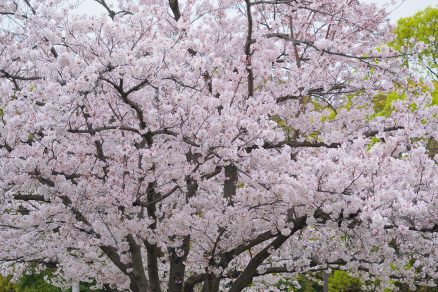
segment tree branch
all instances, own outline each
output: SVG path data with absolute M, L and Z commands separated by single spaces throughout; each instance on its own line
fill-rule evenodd
M 256 41 L 252 39 L 253 26 L 253 22 L 251 10 L 251 5 L 250 0 L 245 0 L 246 5 L 247 23 L 247 31 L 246 40 L 244 48 L 244 52 L 246 56 L 246 69 L 248 74 L 247 78 L 248 88 L 248 96 L 250 97 L 254 95 L 254 74 L 253 70 L 251 56 L 252 58 L 251 45 Z
M 175 19 L 177 22 L 181 17 L 181 12 L 180 12 L 178 0 L 169 0 L 169 5 L 171 9 Z
M 254 277 L 257 273 L 257 268 L 270 256 L 272 252 L 280 247 L 287 239 L 298 231 L 307 226 L 306 219 L 307 221 L 307 215 L 299 218 L 294 221 L 294 226 L 290 234 L 286 236 L 281 234 L 277 235 L 277 237 L 269 244 L 264 248 L 256 255 L 252 259 L 248 264 L 237 280 L 233 283 L 229 291 L 230 292 L 240 292 L 251 283 Z

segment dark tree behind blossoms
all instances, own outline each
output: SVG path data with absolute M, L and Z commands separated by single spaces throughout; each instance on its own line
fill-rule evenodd
M 100 15 L 82 15 L 63 0 L 0 0 L 0 271 L 19 274 L 29 268 L 55 267 L 61 287 L 72 280 L 90 281 L 118 291 L 243 291 L 266 290 L 284 276 L 333 267 L 342 268 L 366 277 L 378 276 L 383 284 L 393 279 L 431 283 L 438 277 L 438 225 L 437 160 L 427 151 L 426 142 L 438 138 L 437 109 L 428 93 L 410 88 L 402 98 L 393 102 L 390 115 L 375 115 L 373 97 L 392 90 L 405 90 L 410 79 L 421 78 L 402 66 L 402 56 L 386 46 L 392 38 L 386 11 L 357 0 L 119 0 L 116 5 L 96 0 L 107 13 Z M 428 48 L 419 42 L 403 53 L 415 58 L 415 53 Z

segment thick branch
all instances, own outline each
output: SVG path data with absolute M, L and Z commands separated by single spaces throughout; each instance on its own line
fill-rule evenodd
M 140 200 L 135 201 L 133 205 L 136 206 L 149 207 L 154 206 L 158 203 L 162 201 L 171 195 L 177 190 L 179 189 L 179 186 L 175 186 L 168 192 L 160 196 L 158 196 L 154 199 L 145 203 L 140 201 Z
M 143 264 L 141 249 L 140 245 L 138 245 L 132 235 L 128 235 L 127 239 L 130 247 L 131 256 L 133 265 L 133 270 L 131 280 L 131 289 L 136 292 L 148 291 L 149 287 L 149 283 L 146 277 L 145 270 Z
M 90 134 L 104 131 L 115 130 L 120 130 L 132 132 L 139 134 L 140 134 L 139 130 L 135 128 L 127 126 L 101 126 L 103 127 L 99 127 L 88 129 L 69 129 L 67 132 L 71 133 Z
M 248 264 L 237 280 L 233 284 L 228 292 L 240 292 L 251 283 L 254 277 L 257 273 L 257 268 L 271 255 L 272 251 L 277 249 L 291 236 L 296 232 L 300 230 L 306 226 L 306 221 L 307 217 L 303 216 L 295 220 L 293 229 L 290 234 L 286 236 L 281 234 L 277 235 L 277 237 L 269 244 L 256 255 L 252 259 Z
M 40 195 L 32 194 L 17 194 L 13 196 L 15 200 L 28 201 L 35 201 L 48 203 L 51 201 L 45 199 L 44 196 Z
M 177 252 L 177 248 L 169 248 L 170 266 L 169 275 L 168 292 L 183 292 L 184 283 L 185 269 L 186 267 L 184 263 L 187 257 L 189 251 L 190 245 L 190 237 L 185 235 L 181 248 L 183 252 L 183 256 L 179 256 Z
M 96 2 L 102 5 L 108 13 L 111 19 L 114 20 L 114 18 L 116 14 L 114 10 L 110 9 L 106 2 L 104 1 L 106 0 L 93 0 Z
M 253 21 L 252 17 L 250 0 L 245 0 L 246 5 L 247 23 L 247 33 L 245 45 L 244 50 L 244 52 L 246 56 L 246 69 L 248 74 L 247 78 L 248 88 L 248 96 L 253 96 L 254 94 L 254 74 L 252 65 L 251 54 L 252 56 L 251 49 L 251 45 L 255 42 L 252 38 L 253 26 Z
M 122 98 L 122 100 L 134 110 L 136 114 L 139 121 L 140 126 L 141 130 L 146 128 L 146 124 L 144 118 L 144 114 L 142 109 L 140 105 L 132 100 L 128 98 L 129 94 L 130 94 L 139 90 L 145 86 L 150 84 L 148 80 L 146 79 L 126 91 L 124 89 L 123 83 L 123 79 L 120 79 L 120 80 L 119 84 L 117 84 L 113 81 L 109 79 L 104 77 L 100 77 L 100 79 L 112 85 L 117 92 L 119 93 Z M 148 145 L 152 145 L 152 141 L 150 141 L 151 137 L 148 137 L 147 141 Z
M 4 75 L 0 77 L 4 77 L 13 80 L 30 81 L 39 80 L 43 79 L 43 77 L 37 76 L 30 76 L 28 77 L 11 74 L 3 70 L 0 70 L 0 74 L 1 73 Z
M 237 256 L 242 253 L 257 245 L 275 237 L 275 235 L 273 235 L 271 231 L 267 231 L 259 235 L 254 239 L 246 243 L 243 243 L 231 250 L 220 255 L 221 261 L 220 260 L 219 266 L 225 268 L 231 260 L 232 260 Z
M 152 292 L 160 292 L 160 279 L 158 271 L 158 248 L 156 244 L 152 244 L 145 240 L 145 245 L 147 253 L 147 268 L 148 276 Z M 155 191 L 156 183 L 150 182 L 147 188 L 147 205 L 146 207 L 148 215 L 154 222 L 148 227 L 155 232 L 157 226 L 156 204 L 152 202 L 157 200 L 158 195 Z
M 171 9 L 175 19 L 177 21 L 181 18 L 181 14 L 180 12 L 178 0 L 169 0 L 169 5 Z
M 224 197 L 228 200 L 230 205 L 233 206 L 233 201 L 232 203 L 233 198 L 236 194 L 238 178 L 238 173 L 237 168 L 234 164 L 230 164 L 224 167 L 226 179 L 224 183 L 224 189 L 223 187 L 224 193 Z

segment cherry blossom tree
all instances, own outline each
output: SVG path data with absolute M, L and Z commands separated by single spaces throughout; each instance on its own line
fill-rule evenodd
M 28 267 L 55 267 L 61 287 L 64 280 L 95 281 L 109 290 L 154 291 L 241 291 L 270 286 L 283 276 L 329 268 L 343 268 L 366 277 L 379 276 L 383 283 L 392 278 L 431 283 L 438 277 L 437 159 L 426 149 L 427 140 L 438 139 L 437 110 L 429 93 L 407 86 L 406 78 L 415 79 L 415 74 L 402 66 L 401 55 L 385 45 L 393 39 L 385 10 L 358 0 L 149 0 L 108 2 L 97 0 L 106 14 L 81 15 L 67 0 L 3 0 L 0 4 L 0 166 L 0 261 L 3 273 L 21 273 Z M 391 90 L 405 90 L 403 97 L 393 102 L 390 115 L 377 115 L 373 97 Z M 411 48 L 412 54 L 424 47 L 420 42 Z

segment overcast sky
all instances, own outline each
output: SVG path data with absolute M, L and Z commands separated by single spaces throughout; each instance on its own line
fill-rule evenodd
M 396 22 L 396 20 L 402 17 L 405 17 L 410 16 L 423 9 L 429 6 L 432 6 L 437 7 L 438 5 L 438 0 L 405 0 L 402 4 L 391 13 L 390 17 L 392 22 Z M 362 1 L 369 2 L 373 2 L 379 4 L 381 4 L 388 1 L 380 0 L 364 0 Z
M 395 0 L 399 3 L 402 1 L 404 2 L 392 12 L 390 16 L 391 22 L 395 23 L 399 18 L 404 17 L 410 16 L 423 9 L 430 6 L 438 7 L 438 0 Z M 79 0 L 79 3 L 84 3 L 79 7 L 81 12 L 91 13 L 95 13 L 98 11 L 104 11 L 100 6 L 92 1 L 83 1 Z M 373 2 L 379 5 L 385 3 L 391 0 L 361 0 L 367 2 Z M 108 4 L 112 0 L 107 0 Z M 168 1 L 163 0 L 164 3 Z M 78 2 L 78 0 L 75 1 Z

